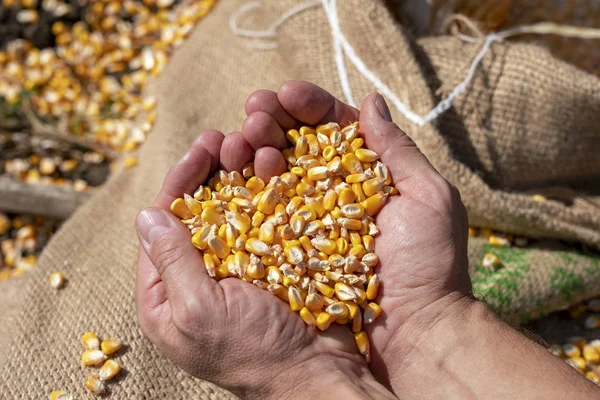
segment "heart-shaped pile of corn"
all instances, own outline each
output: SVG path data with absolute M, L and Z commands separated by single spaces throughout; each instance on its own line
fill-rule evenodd
M 255 175 L 251 164 L 244 167 L 242 173 L 220 171 L 192 195 L 187 194 L 172 203 L 171 209 L 192 232 L 192 244 L 202 251 L 207 273 L 215 279 L 236 277 L 269 291 L 289 304 L 307 324 L 325 331 L 332 323 L 351 324 L 359 351 L 370 360 L 370 347 L 367 335 L 362 329 L 363 324 L 371 323 L 381 314 L 381 308 L 374 301 L 378 295 L 379 279 L 374 270 L 379 260 L 374 251 L 374 238 L 379 231 L 373 219 L 385 204 L 388 196 L 398 194 L 388 170 L 374 151 L 363 148 L 364 140 L 360 137 L 359 126 L 356 122 L 342 128 L 336 123 L 328 123 L 314 128 L 306 126 L 288 131 L 286 136 L 293 146 L 282 152 L 288 164 L 288 172 L 272 178 L 268 184 Z

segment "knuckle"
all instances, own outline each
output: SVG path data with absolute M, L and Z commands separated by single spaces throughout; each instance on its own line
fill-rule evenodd
M 156 240 L 152 245 L 152 254 L 155 266 L 159 274 L 162 276 L 167 269 L 173 265 L 180 263 L 185 254 L 183 248 L 176 243 L 167 235 Z

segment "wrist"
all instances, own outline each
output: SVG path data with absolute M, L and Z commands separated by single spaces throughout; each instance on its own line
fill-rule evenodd
M 243 394 L 243 399 L 270 399 L 293 398 L 309 398 L 313 400 L 322 399 L 342 398 L 350 400 L 357 399 L 393 399 L 397 398 L 375 379 L 370 372 L 367 364 L 360 355 L 343 355 L 339 356 L 326 354 L 322 354 L 282 369 L 278 375 L 259 387 Z

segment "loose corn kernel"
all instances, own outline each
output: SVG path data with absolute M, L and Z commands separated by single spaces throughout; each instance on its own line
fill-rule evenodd
M 499 257 L 492 253 L 486 253 L 483 258 L 482 261 L 482 266 L 487 269 L 492 271 L 496 269 L 499 266 L 500 262 Z
M 258 193 L 262 191 L 265 186 L 265 185 L 264 181 L 260 178 L 256 176 L 252 176 L 246 183 L 246 188 L 252 192 L 254 193 Z
M 325 296 L 330 298 L 334 296 L 335 292 L 334 288 L 324 283 L 318 282 L 313 283 L 315 284 L 316 289 L 320 292 Z
M 585 377 L 589 380 L 600 386 L 600 378 L 596 372 L 591 370 L 585 373 Z
M 381 313 L 381 309 L 379 305 L 371 302 L 367 306 L 364 313 L 364 322 L 365 324 L 369 324 L 373 322 Z
M 60 289 L 64 286 L 65 282 L 65 278 L 63 273 L 61 272 L 55 272 L 50 275 L 50 284 L 52 288 L 56 289 Z
M 107 358 L 105 354 L 100 350 L 95 349 L 93 350 L 85 350 L 82 356 L 82 363 L 87 366 L 96 366 L 102 364 Z
M 316 326 L 322 331 L 324 331 L 328 329 L 330 325 L 334 322 L 336 318 L 326 312 L 321 312 L 316 319 Z
M 307 325 L 312 327 L 316 326 L 316 320 L 311 311 L 306 307 L 305 307 L 301 309 L 299 314 L 304 321 Z
M 372 300 L 376 298 L 378 294 L 379 288 L 379 279 L 377 274 L 374 274 L 371 278 L 368 283 L 367 289 L 366 291 L 368 300 Z
M 290 308 L 294 311 L 300 311 L 303 307 L 304 309 L 304 301 L 302 297 L 302 295 L 300 291 L 296 286 L 292 285 L 288 287 L 288 297 L 290 305 Z
M 113 354 L 122 348 L 122 343 L 120 340 L 112 338 L 108 338 L 110 339 L 103 340 L 101 343 L 101 349 L 103 353 L 107 355 L 111 355 Z
M 358 333 L 355 333 L 355 339 L 357 346 L 358 349 L 361 354 L 364 355 L 367 362 L 370 362 L 370 346 L 368 337 L 366 333 L 367 332 L 362 331 Z
M 377 193 L 374 195 L 369 197 L 364 201 L 361 204 L 365 209 L 366 214 L 371 217 L 375 215 L 382 209 L 385 204 L 387 200 L 387 195 L 384 195 Z
M 193 214 L 188 208 L 185 203 L 184 199 L 180 198 L 177 198 L 171 203 L 170 210 L 177 216 L 181 219 L 188 219 L 193 218 Z
M 362 321 L 363 321 L 361 312 L 359 311 L 354 317 L 352 320 L 352 331 L 353 333 L 357 333 L 361 331 L 363 326 Z
M 565 356 L 571 358 L 575 357 L 579 357 L 581 354 L 581 350 L 575 345 L 571 343 L 567 343 L 563 345 L 563 351 Z
M 510 241 L 506 238 L 500 236 L 492 235 L 488 238 L 488 240 L 489 244 L 493 246 L 504 247 L 509 247 L 510 245 Z
M 583 349 L 582 354 L 584 359 L 589 363 L 592 364 L 596 364 L 600 363 L 600 354 L 597 349 L 593 346 L 589 344 L 588 344 L 583 347 Z
M 294 145 L 296 145 L 297 141 L 300 136 L 300 133 L 295 129 L 291 129 L 287 131 L 286 136 L 289 141 Z
M 370 197 L 375 195 L 378 191 L 382 189 L 384 185 L 384 181 L 379 178 L 376 177 L 365 181 L 364 183 L 363 181 L 362 187 L 363 191 L 367 197 Z
M 570 343 L 576 346 L 580 349 L 584 348 L 583 347 L 587 342 L 586 338 L 581 336 L 570 336 L 572 337 L 568 337 L 566 340 L 567 343 Z
M 270 253 L 270 249 L 269 245 L 258 239 L 253 238 L 249 238 L 246 243 L 245 247 L 246 251 L 247 251 L 256 255 L 261 256 L 267 255 Z
M 81 339 L 81 343 L 85 346 L 86 349 L 91 350 L 96 350 L 100 348 L 100 342 L 98 338 L 95 333 L 91 332 L 87 332 L 82 335 Z
M 362 238 L 362 242 L 364 246 L 366 251 L 369 253 L 373 253 L 375 249 L 375 242 L 373 236 L 369 235 L 364 235 Z
M 583 372 L 587 369 L 587 365 L 585 360 L 581 357 L 573 357 L 569 359 L 568 358 L 567 363 L 580 372 Z
M 49 400 L 74 400 L 74 398 L 72 394 L 65 392 L 61 390 L 54 390 L 50 395 Z
M 107 360 L 100 369 L 98 376 L 101 381 L 106 381 L 111 379 L 115 377 L 119 373 L 121 368 L 118 363 L 113 360 Z
M 90 392 L 97 395 L 101 395 L 101 394 L 105 393 L 106 389 L 105 384 L 98 377 L 94 376 L 90 376 L 86 381 L 85 384 L 85 388 Z
M 362 148 L 359 148 L 355 150 L 355 154 L 358 159 L 362 162 L 373 162 L 378 161 L 379 157 L 377 153 L 371 150 Z

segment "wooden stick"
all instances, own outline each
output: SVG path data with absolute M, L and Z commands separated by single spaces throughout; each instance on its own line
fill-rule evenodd
M 77 208 L 88 200 L 92 194 L 88 192 L 81 192 L 68 188 L 30 184 L 23 182 L 14 180 L 8 177 L 0 176 L 0 210 L 7 212 L 23 213 L 27 213 L 62 219 L 68 218 Z

